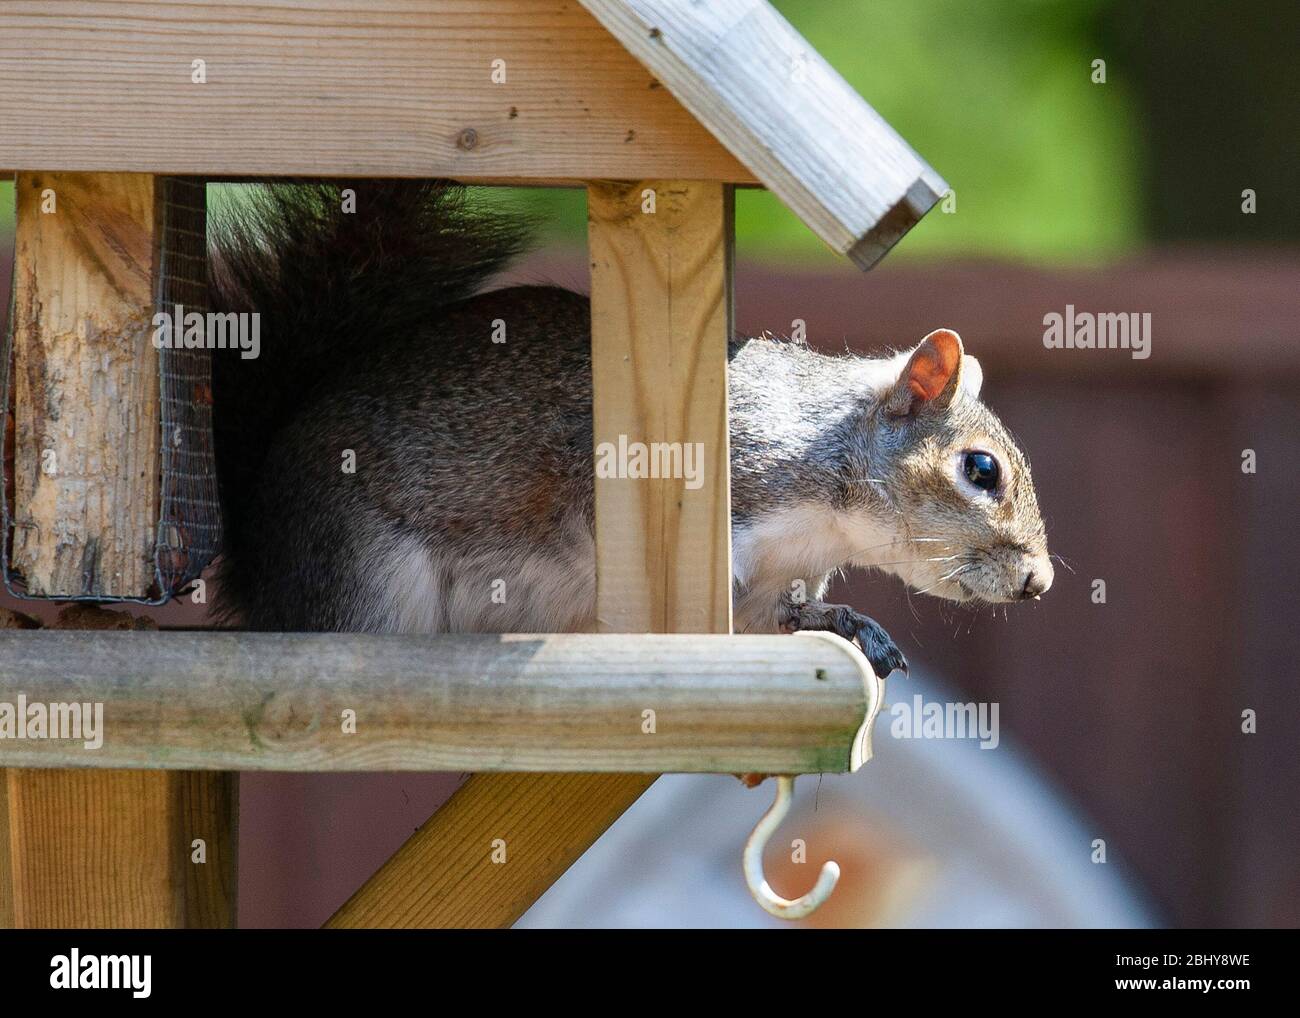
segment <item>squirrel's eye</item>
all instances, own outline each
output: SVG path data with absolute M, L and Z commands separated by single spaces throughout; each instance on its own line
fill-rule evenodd
M 968 480 L 978 488 L 987 491 L 992 491 L 997 488 L 999 480 L 999 468 L 996 459 L 990 454 L 983 452 L 970 452 L 965 455 L 963 469 Z

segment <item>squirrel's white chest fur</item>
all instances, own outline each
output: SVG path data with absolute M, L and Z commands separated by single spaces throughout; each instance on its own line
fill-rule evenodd
M 840 515 L 821 505 L 807 505 L 779 509 L 746 525 L 733 528 L 733 573 L 736 584 L 735 627 L 736 632 L 767 632 L 775 627 L 775 607 L 780 594 L 800 594 L 811 600 L 821 599 L 832 573 L 850 563 L 862 565 L 873 559 L 888 561 L 888 550 L 896 543 L 896 535 L 887 528 L 865 517 Z M 797 590 L 795 585 L 802 580 L 804 590 Z

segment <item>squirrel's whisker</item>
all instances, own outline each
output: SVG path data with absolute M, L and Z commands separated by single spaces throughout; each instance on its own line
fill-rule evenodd
M 849 556 L 850 560 L 868 552 L 894 546 L 903 543 L 916 543 L 929 542 L 949 544 L 952 543 L 940 538 L 927 538 L 901 538 L 888 542 L 859 549 Z
M 927 587 L 917 591 L 918 594 L 924 594 L 938 586 L 942 583 L 954 578 L 971 569 L 975 568 L 979 564 L 974 562 L 968 562 L 938 579 Z
M 1052 552 L 1049 557 L 1059 562 L 1073 574 L 1077 572 L 1070 563 L 1062 556 Z
M 906 560 L 898 560 L 890 562 L 876 562 L 868 563 L 872 567 L 881 567 L 894 566 L 908 564 L 917 564 L 927 562 L 949 562 L 965 556 L 959 555 L 955 555 L 923 558 Z

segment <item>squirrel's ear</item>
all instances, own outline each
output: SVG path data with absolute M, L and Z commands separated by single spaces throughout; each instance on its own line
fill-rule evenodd
M 938 329 L 927 335 L 910 357 L 886 403 L 887 408 L 891 413 L 902 415 L 912 413 L 923 407 L 946 408 L 955 396 L 961 384 L 962 373 L 963 347 L 960 337 L 952 330 Z

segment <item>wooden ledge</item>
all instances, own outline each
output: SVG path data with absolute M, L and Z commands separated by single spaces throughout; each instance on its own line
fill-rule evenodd
M 870 754 L 869 727 L 880 707 L 881 687 L 861 653 L 838 637 L 817 633 L 788 636 L 662 635 L 502 635 L 386 636 L 352 634 L 0 631 L 0 767 L 69 767 L 313 771 L 494 771 L 802 773 L 854 771 Z M 16 737 L 15 717 L 25 716 L 30 734 L 42 714 L 56 718 L 49 704 L 79 704 L 90 719 L 102 704 L 102 725 L 76 738 Z

